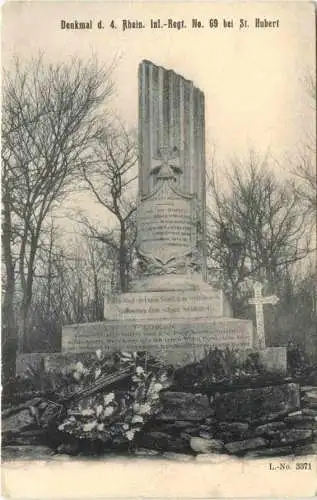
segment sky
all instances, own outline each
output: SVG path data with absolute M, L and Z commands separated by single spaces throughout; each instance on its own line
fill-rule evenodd
M 309 74 L 315 74 L 315 23 L 313 3 L 305 2 L 174 2 L 85 2 L 9 2 L 3 7 L 2 32 L 2 64 L 9 66 L 12 55 L 17 54 L 23 59 L 36 55 L 39 50 L 44 50 L 45 56 L 50 61 L 65 60 L 75 54 L 84 59 L 96 55 L 101 62 L 108 63 L 117 60 L 114 76 L 116 91 L 110 105 L 128 126 L 136 127 L 138 114 L 138 66 L 143 58 L 179 73 L 190 80 L 205 93 L 207 166 L 214 151 L 219 165 L 227 165 L 232 157 L 245 158 L 251 148 L 262 155 L 269 151 L 278 163 L 281 175 L 287 171 L 289 158 L 296 156 L 299 147 L 306 141 L 307 135 L 315 133 L 315 114 L 305 88 L 305 80 Z M 61 30 L 61 22 L 86 21 L 92 19 L 94 26 L 101 19 L 105 27 L 101 30 Z M 184 21 L 185 29 L 150 29 L 150 19 Z M 278 21 L 278 28 L 255 28 L 255 18 Z M 144 29 L 122 30 L 122 20 L 142 21 Z M 192 19 L 199 19 L 205 28 L 192 28 Z M 218 19 L 218 28 L 209 27 L 209 19 Z M 234 28 L 224 28 L 223 19 L 233 22 Z M 246 20 L 250 27 L 239 29 L 240 19 Z M 109 27 L 113 19 L 117 29 Z

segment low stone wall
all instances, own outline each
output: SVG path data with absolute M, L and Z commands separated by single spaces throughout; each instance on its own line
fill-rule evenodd
M 234 455 L 251 457 L 310 454 L 317 454 L 317 388 L 306 387 L 302 388 L 297 384 L 289 383 L 282 385 L 220 393 L 210 396 L 185 392 L 165 392 L 161 395 L 163 406 L 161 413 L 149 424 L 140 438 L 139 444 L 141 447 L 162 452 L 170 451 L 180 453 L 225 453 Z
M 195 393 L 194 387 L 188 391 L 174 389 L 160 391 L 161 404 L 161 411 L 148 421 L 136 438 L 136 455 L 180 456 L 200 459 L 222 455 L 250 458 L 317 454 L 317 386 L 302 386 L 297 383 L 291 383 L 284 380 L 279 383 L 263 382 L 262 386 L 234 388 L 229 384 L 218 384 L 216 389 L 212 386 L 203 393 Z M 4 453 L 18 453 L 13 447 L 47 445 L 51 438 L 44 429 L 39 428 L 34 417 L 35 409 L 42 411 L 42 404 L 46 409 L 47 403 L 39 397 L 35 397 L 18 407 L 16 412 L 2 417 L 2 441 Z M 53 449 L 59 453 L 78 454 L 78 443 L 71 445 L 66 443 Z M 106 446 L 102 452 L 108 452 Z

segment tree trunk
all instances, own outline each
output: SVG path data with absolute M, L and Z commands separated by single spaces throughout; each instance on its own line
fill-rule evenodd
M 17 354 L 20 354 L 24 352 L 25 342 L 27 333 L 29 329 L 30 323 L 30 304 L 23 300 L 21 305 L 18 319 L 17 324 Z
M 51 306 L 52 283 L 52 261 L 53 241 L 53 224 L 50 229 L 49 251 L 48 258 L 48 264 L 47 285 L 47 302 L 46 307 L 47 315 L 50 314 Z
M 104 317 L 104 313 L 102 303 L 102 299 L 100 295 L 100 293 L 98 281 L 98 276 L 96 272 L 94 270 L 94 314 L 93 321 L 103 321 Z
M 127 267 L 126 262 L 127 258 L 126 243 L 126 230 L 124 224 L 121 224 L 120 238 L 119 259 L 119 270 L 120 288 L 123 293 L 127 292 L 128 290 L 126 271 Z
M 14 266 L 11 248 L 11 241 L 12 233 L 10 195 L 9 188 L 3 190 L 3 213 L 2 236 L 3 257 L 6 273 L 6 284 L 4 292 L 3 304 L 2 311 L 3 315 L 2 322 L 2 373 L 4 381 L 15 376 L 16 372 L 17 331 L 16 330 L 14 305 L 15 283 L 15 279 Z
M 232 288 L 231 297 L 232 307 L 233 317 L 237 317 L 237 316 L 239 313 L 238 300 L 237 302 L 238 288 L 237 283 L 235 283 L 232 279 Z
M 3 315 L 4 317 L 2 323 L 2 372 L 3 382 L 7 381 L 10 378 L 15 377 L 16 373 L 16 365 L 17 343 L 17 334 L 15 320 L 14 316 L 13 297 L 5 297 L 3 307 Z

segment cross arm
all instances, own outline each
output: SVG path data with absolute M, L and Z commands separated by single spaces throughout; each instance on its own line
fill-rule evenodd
M 279 302 L 279 298 L 276 296 L 275 295 L 271 296 L 258 298 L 252 298 L 248 300 L 248 303 L 251 304 L 259 305 L 264 304 L 270 304 L 274 305 L 278 303 Z

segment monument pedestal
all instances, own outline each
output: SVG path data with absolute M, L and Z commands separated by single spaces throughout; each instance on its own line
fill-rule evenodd
M 62 345 L 62 351 L 70 353 L 91 352 L 101 349 L 106 352 L 112 352 L 117 350 L 134 352 L 135 351 L 145 351 L 169 364 L 180 366 L 203 358 L 211 347 L 225 348 L 227 347 L 243 349 L 251 349 L 253 344 L 252 321 L 229 318 L 204 318 L 192 320 L 189 316 L 184 318 L 164 319 L 122 320 L 111 320 L 95 323 L 63 326 Z
M 164 362 L 178 366 L 202 359 L 210 348 L 217 347 L 222 350 L 227 347 L 247 351 L 256 349 L 259 354 L 259 361 L 268 371 L 285 373 L 287 369 L 287 349 L 283 347 L 275 347 L 257 348 L 253 335 L 252 321 L 232 318 L 229 304 L 221 290 L 217 289 L 202 281 L 196 280 L 197 286 L 186 290 L 163 290 L 124 293 L 113 296 L 111 300 L 105 304 L 105 321 L 96 323 L 70 325 L 63 327 L 62 340 L 62 353 L 90 353 L 102 348 L 105 352 L 122 351 L 146 351 Z
M 105 321 L 96 323 L 71 325 L 63 327 L 62 340 L 62 351 L 69 353 L 91 352 L 101 349 L 107 352 L 120 351 L 146 351 L 157 358 L 169 364 L 180 366 L 203 358 L 211 347 L 217 347 L 221 349 L 228 347 L 246 350 L 254 347 L 252 321 L 232 318 L 231 308 L 222 291 L 211 286 L 200 278 L 192 278 L 192 286 L 184 290 L 178 289 L 165 289 L 164 280 L 160 280 L 162 287 L 158 290 L 147 290 L 143 292 L 132 292 L 115 295 L 105 305 Z M 174 276 L 170 276 L 168 281 L 170 286 L 174 284 Z
M 155 280 L 150 279 L 148 282 L 148 287 L 144 286 L 136 289 L 141 291 L 132 290 L 132 292 L 113 295 L 110 301 L 105 302 L 104 316 L 106 320 L 132 320 L 136 322 L 147 320 L 156 320 L 159 322 L 164 319 L 168 319 L 172 321 L 179 318 L 192 322 L 197 319 L 216 317 L 232 317 L 232 311 L 229 303 L 221 289 L 215 288 L 202 280 L 201 277 L 187 277 L 186 284 L 184 276 L 169 275 L 171 276 L 159 277 Z M 156 287 L 150 287 L 150 283 Z

